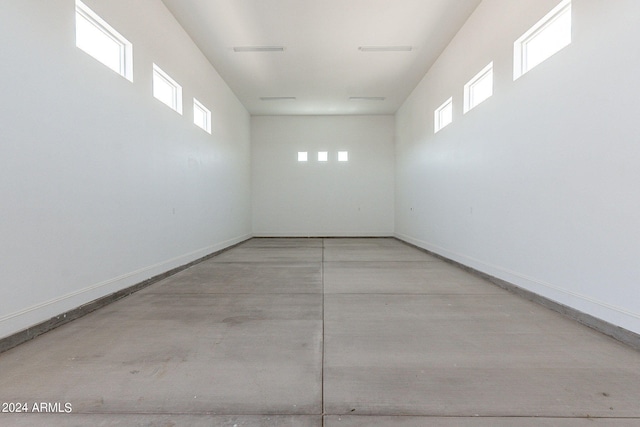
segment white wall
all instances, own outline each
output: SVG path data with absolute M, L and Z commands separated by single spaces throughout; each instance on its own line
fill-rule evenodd
M 512 42 L 555 6 L 560 0 L 484 0 L 396 115 L 396 234 L 403 239 L 640 334 L 640 192 L 640 146 L 638 136 L 640 50 L 636 47 L 640 36 L 640 2 L 633 0 L 573 0 L 573 44 L 514 82 L 512 76 Z M 462 85 L 493 59 L 496 76 L 494 96 L 467 114 L 462 115 Z M 454 123 L 434 136 L 432 111 L 451 95 L 454 100 Z
M 255 236 L 384 236 L 393 234 L 394 116 L 255 116 L 251 118 L 253 230 Z M 308 163 L 297 163 L 297 151 L 307 151 L 310 157 Z M 348 163 L 337 163 L 337 151 L 349 151 Z M 328 163 L 318 163 L 317 151 L 329 151 Z
M 85 0 L 86 4 L 134 44 L 134 83 L 129 82 L 75 47 L 75 4 L 73 0 L 22 0 L 3 2 L 0 12 L 0 91 L 3 99 L 0 106 L 0 338 L 87 302 L 183 264 L 251 236 L 250 191 L 250 116 L 159 0 Z M 184 116 L 179 115 L 151 96 L 151 62 L 155 62 L 184 87 Z M 192 102 L 194 95 L 212 110 L 213 135 L 208 134 L 193 125 Z

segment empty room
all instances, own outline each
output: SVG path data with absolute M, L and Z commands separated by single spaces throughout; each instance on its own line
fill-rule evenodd
M 0 9 L 0 201 L 0 426 L 453 427 L 638 427 L 640 422 L 640 142 L 636 125 L 640 111 L 640 1 L 628 0 L 3 0 Z

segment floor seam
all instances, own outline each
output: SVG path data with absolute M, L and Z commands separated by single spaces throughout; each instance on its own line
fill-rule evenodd
M 195 295 L 199 296 L 203 296 L 235 295 L 239 296 L 246 295 L 262 295 L 260 296 L 271 295 L 275 296 L 280 295 L 284 296 L 291 295 L 322 295 L 322 292 L 282 292 L 274 293 L 246 292 L 245 293 L 239 292 L 232 293 L 218 292 L 204 293 L 190 292 L 149 292 L 143 295 L 163 295 L 167 296 L 174 295 L 187 295 L 191 296 Z
M 497 293 L 415 293 L 411 292 L 401 293 L 395 292 L 391 293 L 371 292 L 328 292 L 325 294 L 334 295 L 356 295 L 360 296 L 365 295 L 383 295 L 387 296 L 391 295 L 406 296 L 460 296 L 470 297 L 487 296 L 504 296 L 503 294 Z
M 321 407 L 322 423 L 324 427 L 325 406 L 324 391 L 324 373 L 325 351 L 325 281 L 324 270 L 325 240 L 323 237 L 322 242 L 321 274 L 322 302 L 322 343 L 321 366 Z
M 159 415 L 157 416 L 167 415 L 221 416 L 227 417 L 242 416 L 266 416 L 299 417 L 338 416 L 361 417 L 366 417 L 421 418 L 523 418 L 550 419 L 592 419 L 631 420 L 640 419 L 640 415 L 620 416 L 576 415 L 555 415 L 525 414 L 520 415 L 514 414 L 458 414 L 460 415 L 450 414 L 424 413 L 425 414 L 408 414 L 350 413 L 325 413 L 321 414 L 313 413 L 302 413 L 270 412 L 262 413 L 256 412 L 240 413 L 242 412 L 234 413 L 203 411 L 120 411 L 116 412 L 106 411 L 74 411 L 66 415 Z M 42 415 L 50 415 L 50 413 L 43 412 Z M 40 414 L 38 413 L 23 414 L 20 415 Z

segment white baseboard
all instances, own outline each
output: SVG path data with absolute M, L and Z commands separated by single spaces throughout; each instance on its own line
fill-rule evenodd
M 102 297 L 126 288 L 183 265 L 251 238 L 252 234 L 246 234 L 157 263 L 88 286 L 55 298 L 47 300 L 8 314 L 0 316 L 0 338 L 6 337 L 83 305 Z
M 471 268 L 480 272 L 496 278 L 555 302 L 628 330 L 636 334 L 640 334 L 640 314 L 584 294 L 567 289 L 562 286 L 541 280 L 471 257 L 444 248 L 401 233 L 395 233 L 396 238 Z
M 320 232 L 273 232 L 254 232 L 253 237 L 263 238 L 268 237 L 274 238 L 279 237 L 290 237 L 319 238 L 341 237 L 345 238 L 352 237 L 394 237 L 394 233 L 386 231 L 358 232 L 328 232 L 324 231 Z

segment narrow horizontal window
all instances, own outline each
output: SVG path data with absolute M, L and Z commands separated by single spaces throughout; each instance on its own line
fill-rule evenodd
M 307 162 L 308 160 L 308 153 L 306 152 L 298 152 L 298 162 Z
M 76 46 L 109 68 L 131 81 L 133 81 L 133 61 L 132 44 L 95 13 L 79 0 L 76 0 Z
M 180 114 L 182 114 L 182 87 L 163 71 L 155 64 L 153 64 L 153 96 Z
M 338 154 L 338 161 L 341 162 L 347 162 L 349 159 L 348 152 L 346 151 L 339 151 Z
M 571 10 L 571 0 L 564 0 L 518 39 L 514 44 L 514 81 L 518 78 L 571 43 L 571 29 L 572 25 Z
M 453 115 L 453 111 L 452 98 L 447 99 L 441 106 L 436 109 L 434 113 L 434 133 L 436 133 L 446 126 L 452 122 Z
M 328 160 L 328 152 L 322 151 L 323 152 L 318 152 L 318 161 L 321 162 L 327 162 Z
M 193 110 L 194 114 L 194 124 L 211 134 L 211 113 L 204 105 L 194 98 Z
M 463 113 L 467 112 L 488 98 L 493 95 L 493 62 L 491 62 L 464 86 L 464 104 Z

